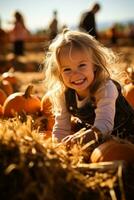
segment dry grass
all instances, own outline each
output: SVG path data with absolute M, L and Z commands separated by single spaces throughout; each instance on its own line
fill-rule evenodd
M 8 199 L 12 196 L 12 200 L 25 200 L 35 199 L 39 200 L 70 199 L 82 200 L 86 199 L 101 200 L 109 199 L 116 200 L 119 194 L 124 199 L 124 192 L 122 174 L 123 166 L 123 162 L 113 162 L 94 164 L 84 163 L 84 153 L 78 145 L 74 146 L 71 150 L 67 150 L 63 144 L 59 145 L 58 143 L 53 144 L 50 139 L 45 139 L 38 131 L 33 129 L 33 122 L 31 116 L 28 116 L 26 121 L 22 122 L 18 117 L 16 118 L 0 121 L 0 178 L 0 194 L 1 200 Z

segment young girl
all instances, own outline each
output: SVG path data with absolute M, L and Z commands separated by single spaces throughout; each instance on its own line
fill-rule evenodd
M 15 22 L 14 20 L 14 25 L 13 29 L 10 34 L 11 38 L 11 39 L 13 42 L 14 54 L 17 56 L 23 55 L 24 53 L 24 45 L 26 40 L 29 36 L 30 34 L 25 25 L 24 21 L 23 16 L 20 12 L 16 11 L 14 14 Z
M 121 88 L 118 82 L 111 79 L 108 70 L 115 58 L 114 54 L 109 49 L 105 48 L 96 40 L 88 34 L 82 32 L 74 31 L 64 30 L 50 46 L 46 58 L 45 68 L 46 70 L 46 86 L 49 91 L 47 95 L 50 97 L 55 118 L 55 123 L 53 129 L 53 137 L 58 139 L 58 141 L 62 141 L 63 138 L 72 134 L 71 125 L 71 117 L 74 116 L 78 119 L 77 125 L 78 129 L 85 128 L 84 135 L 86 142 L 90 141 L 93 138 L 97 140 L 100 135 L 105 137 L 110 134 L 126 137 L 134 133 L 134 112 L 133 110 L 121 94 Z M 75 133 L 72 138 L 72 140 L 79 139 L 79 134 Z

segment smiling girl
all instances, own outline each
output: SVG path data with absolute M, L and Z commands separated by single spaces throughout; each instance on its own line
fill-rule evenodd
M 55 123 L 53 129 L 53 137 L 58 139 L 58 141 L 62 141 L 63 138 L 72 134 L 71 120 L 72 116 L 76 117 L 78 130 L 85 127 L 86 142 L 90 141 L 95 130 L 94 139 L 97 140 L 100 135 L 104 137 L 111 134 L 127 137 L 134 129 L 134 112 L 133 110 L 121 94 L 121 88 L 118 82 L 111 79 L 108 69 L 115 60 L 115 56 L 112 51 L 104 47 L 94 38 L 88 34 L 77 31 L 70 31 L 66 29 L 50 44 L 45 61 L 46 85 L 48 92 L 46 96 L 49 96 L 52 103 L 52 107 L 55 118 Z M 78 139 L 79 135 L 74 133 L 72 140 Z

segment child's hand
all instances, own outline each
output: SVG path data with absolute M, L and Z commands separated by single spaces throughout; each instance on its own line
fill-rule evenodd
M 66 144 L 73 143 L 71 144 L 78 143 L 80 138 L 83 134 L 84 134 L 86 129 L 84 128 L 79 131 L 73 134 L 69 135 L 64 138 L 63 138 L 62 142 Z
M 103 135 L 99 132 L 101 131 L 97 131 L 93 129 L 89 129 L 87 130 L 84 128 L 74 134 L 72 135 L 70 135 L 66 137 L 62 140 L 62 142 L 71 147 L 71 146 L 75 144 L 86 145 L 87 143 L 94 144 L 99 142 L 102 136 Z

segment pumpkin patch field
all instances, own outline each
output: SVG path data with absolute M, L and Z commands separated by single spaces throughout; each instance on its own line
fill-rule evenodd
M 14 200 L 94 200 L 134 200 L 134 136 L 127 140 L 122 140 L 118 138 L 108 138 L 103 144 L 89 145 L 87 149 L 78 144 L 73 145 L 71 149 L 66 146 L 56 141 L 52 144 L 51 134 L 54 121 L 54 117 L 51 110 L 51 103 L 45 97 L 45 87 L 44 83 L 45 75 L 43 71 L 28 71 L 22 72 L 15 69 L 11 65 L 6 72 L 1 72 L 0 79 L 0 200 L 5 200 L 9 199 Z M 133 107 L 134 95 L 134 91 L 128 98 L 128 85 L 133 86 L 134 80 L 134 47 L 116 47 L 115 51 L 121 55 L 121 61 L 110 70 L 113 71 L 113 78 L 117 73 L 122 84 L 124 96 L 131 101 L 130 103 Z

